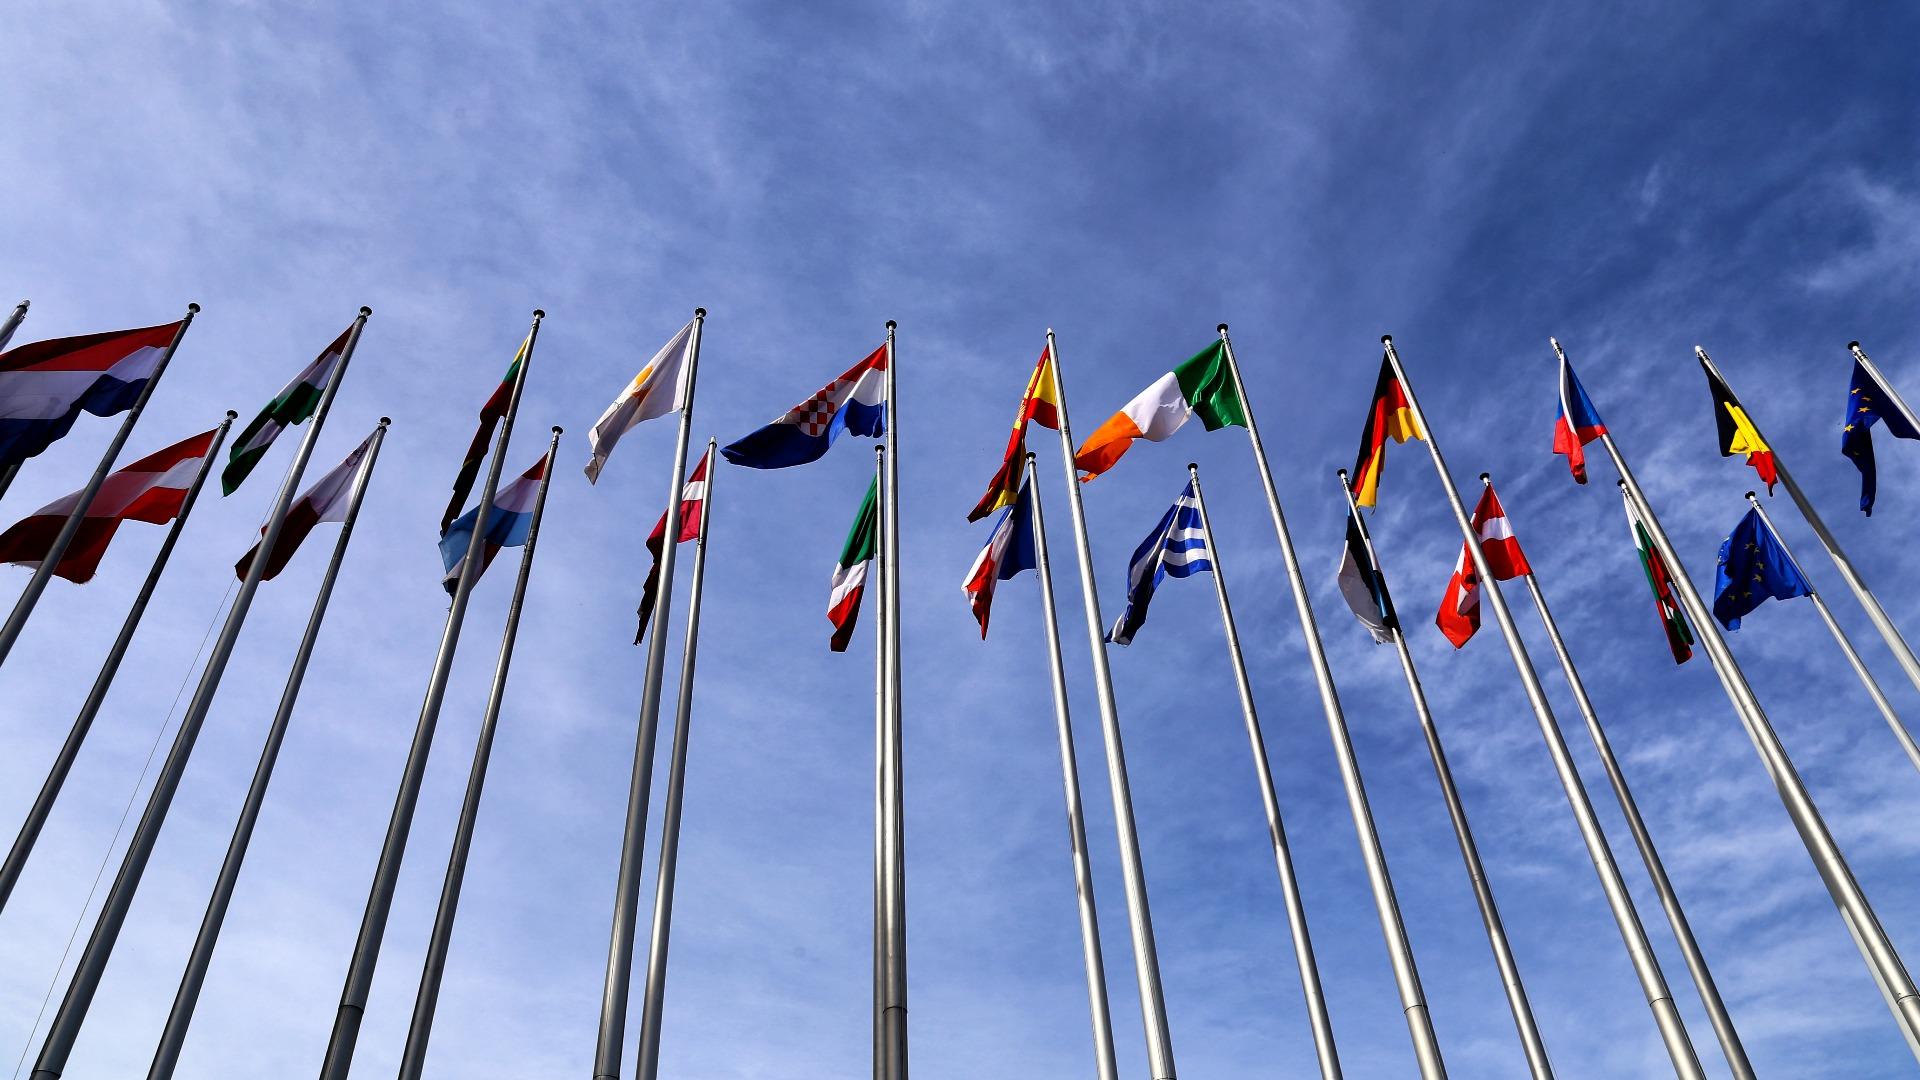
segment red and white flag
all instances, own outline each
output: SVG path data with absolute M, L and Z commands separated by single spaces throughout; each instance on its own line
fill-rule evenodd
M 1479 539 L 1482 554 L 1495 580 L 1506 580 L 1531 574 L 1531 570 L 1493 489 L 1489 482 L 1472 516 L 1472 526 Z M 1464 542 L 1436 617 L 1436 624 L 1456 649 L 1464 646 L 1480 626 L 1479 595 L 1477 574 L 1468 548 Z
M 328 522 L 345 522 L 354 479 L 374 440 L 370 434 L 347 458 L 317 481 L 289 507 L 261 579 L 270 581 L 283 569 L 309 533 L 320 524 Z M 235 565 L 236 577 L 244 581 L 252 561 L 258 555 L 260 544 L 256 543 Z
M 132 520 L 164 525 L 179 514 L 198 469 L 209 451 L 218 432 L 210 431 L 191 437 L 123 467 L 107 477 L 86 512 L 79 529 L 54 572 L 76 584 L 90 581 L 121 521 Z M 82 493 L 76 492 L 46 505 L 0 534 L 0 560 L 36 569 L 49 552 Z
M 707 476 L 711 454 L 710 449 L 699 461 L 685 482 L 681 497 L 679 542 L 693 541 L 699 535 L 707 492 Z M 656 600 L 658 573 L 668 515 L 664 511 L 646 540 L 646 546 L 653 557 L 653 564 L 646 575 L 642 598 L 638 610 L 638 625 L 634 644 L 639 645 L 651 620 Z

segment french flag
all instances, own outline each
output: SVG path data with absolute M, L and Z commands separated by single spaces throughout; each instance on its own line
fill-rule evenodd
M 16 464 L 39 454 L 68 433 L 82 410 L 104 417 L 125 411 L 136 401 L 182 326 L 177 322 L 157 326 L 29 343 L 0 354 L 0 465 Z
M 863 437 L 879 437 L 884 433 L 887 350 L 885 345 L 773 422 L 720 449 L 722 454 L 732 464 L 759 469 L 776 469 L 810 463 L 823 456 L 842 429 Z
M 534 466 L 496 493 L 486 524 L 481 546 L 481 564 L 475 575 L 483 574 L 501 548 L 525 545 L 530 530 L 533 510 L 541 481 L 545 474 L 546 460 L 544 454 Z M 438 543 L 445 570 L 443 585 L 450 593 L 455 591 L 474 530 L 478 511 L 478 506 L 456 520 Z
M 108 476 L 84 514 L 80 528 L 53 572 L 77 584 L 91 580 L 121 522 L 131 520 L 163 525 L 173 520 L 180 512 L 193 481 L 218 432 L 209 431 L 191 437 L 130 464 Z M 0 534 L 0 561 L 36 568 L 47 555 L 80 498 L 78 491 L 46 505 Z
M 1577 483 L 1585 484 L 1587 480 L 1584 446 L 1608 431 L 1563 354 L 1560 363 L 1559 398 L 1552 450 L 1555 455 L 1567 455 L 1572 475 Z

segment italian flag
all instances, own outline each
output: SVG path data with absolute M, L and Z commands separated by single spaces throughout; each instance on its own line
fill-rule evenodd
M 351 331 L 351 327 L 337 338 L 312 362 L 297 375 L 236 438 L 229 460 L 221 475 L 223 493 L 229 495 L 237 489 L 285 428 L 305 421 L 314 414 L 326 386 L 344 353 Z
M 1638 513 L 1631 495 L 1622 487 L 1630 530 L 1633 536 L 1643 570 L 1656 601 L 1656 606 L 1675 664 L 1686 662 L 1690 657 L 1694 638 L 1673 589 L 1671 573 L 1651 540 L 1650 532 Z
M 835 652 L 845 652 L 856 624 L 870 566 L 878 547 L 877 476 L 863 498 L 833 573 L 828 616 L 835 628 L 829 647 Z
M 1224 342 L 1215 342 L 1152 384 L 1099 427 L 1075 452 L 1075 465 L 1082 470 L 1081 481 L 1088 481 L 1110 469 L 1138 438 L 1160 442 L 1179 429 L 1192 417 L 1199 416 L 1208 431 L 1227 426 L 1246 426 L 1245 410 L 1228 367 Z

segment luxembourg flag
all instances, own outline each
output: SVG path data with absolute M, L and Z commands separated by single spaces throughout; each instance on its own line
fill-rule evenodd
M 207 430 L 132 463 L 109 475 L 88 507 L 79 529 L 53 572 L 70 581 L 81 584 L 91 580 L 121 522 L 130 520 L 156 524 L 170 523 L 180 513 L 192 483 L 218 433 Z M 47 555 L 81 496 L 76 492 L 46 505 L 0 534 L 0 561 L 36 568 Z
M 1559 398 L 1552 448 L 1554 454 L 1567 456 L 1572 475 L 1577 483 L 1585 484 L 1587 480 L 1584 446 L 1608 431 L 1568 362 L 1562 354 L 1560 365 Z
M 771 423 L 720 449 L 722 454 L 731 464 L 760 469 L 784 468 L 813 462 L 823 456 L 842 429 L 863 437 L 881 437 L 886 426 L 885 379 L 888 358 L 885 344 L 872 354 Z
M 1483 475 L 1485 489 L 1470 521 L 1480 543 L 1481 551 L 1495 580 L 1507 580 L 1532 573 L 1531 569 L 1489 480 Z M 1463 647 L 1480 627 L 1479 590 L 1476 570 L 1467 547 L 1464 543 L 1436 618 L 1436 624 L 1456 649 Z
M 128 410 L 137 399 L 183 325 L 178 322 L 151 327 L 33 342 L 0 354 L 0 465 L 14 464 L 37 455 L 70 431 L 81 410 L 105 417 Z
M 511 483 L 497 492 L 488 517 L 481 547 L 482 562 L 475 575 L 476 580 L 486 569 L 501 548 L 521 546 L 526 542 L 540 483 L 545 474 L 547 461 L 544 455 L 536 464 Z M 473 534 L 478 511 L 478 506 L 458 518 L 439 542 L 445 570 L 443 585 L 450 594 L 457 588 L 463 562 Z

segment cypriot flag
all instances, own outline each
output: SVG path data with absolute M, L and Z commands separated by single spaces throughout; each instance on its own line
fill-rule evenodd
M 690 351 L 694 322 L 690 320 L 640 371 L 600 417 L 588 434 L 591 457 L 584 470 L 590 482 L 596 482 L 600 470 L 623 434 L 640 423 L 680 409 L 684 399 L 688 355 Z

